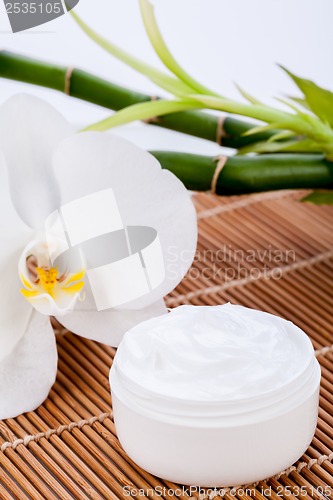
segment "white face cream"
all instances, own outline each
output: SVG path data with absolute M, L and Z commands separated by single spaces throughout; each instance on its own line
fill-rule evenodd
M 299 328 L 287 321 L 269 314 L 230 304 L 219 306 L 204 307 L 182 306 L 175 309 L 168 315 L 156 318 L 138 325 L 130 334 L 126 335 L 117 355 L 117 365 L 120 370 L 142 387 L 165 396 L 187 400 L 208 401 L 234 400 L 256 396 L 281 387 L 294 378 L 313 359 L 313 349 L 310 341 Z
M 118 350 L 110 376 L 115 421 L 119 438 L 127 453 L 140 465 L 156 475 L 179 483 L 206 486 L 227 486 L 252 482 L 277 473 L 289 466 L 305 451 L 313 436 L 317 418 L 320 372 L 310 340 L 301 330 L 290 322 L 269 314 L 226 303 L 222 306 L 182 306 L 171 311 L 168 315 L 152 319 L 138 325 L 126 334 Z

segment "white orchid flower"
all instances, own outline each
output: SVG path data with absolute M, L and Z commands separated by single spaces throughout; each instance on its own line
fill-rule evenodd
M 66 327 L 79 335 L 117 347 L 125 331 L 141 321 L 167 312 L 162 298 L 174 288 L 186 273 L 194 256 L 197 234 L 195 212 L 189 196 L 181 182 L 171 173 L 162 169 L 155 157 L 124 140 L 104 133 L 90 132 L 76 134 L 62 116 L 48 104 L 32 96 L 18 95 L 6 102 L 0 109 L 0 190 L 1 221 L 0 226 L 0 419 L 9 418 L 34 409 L 43 402 L 55 380 L 57 368 L 57 356 L 55 338 L 49 319 L 50 315 L 54 316 Z M 148 228 L 147 237 L 156 236 L 164 264 L 164 270 L 154 285 L 142 293 L 137 293 L 138 282 L 135 274 L 125 291 L 130 291 L 130 299 L 111 307 L 92 291 L 97 282 L 99 293 L 102 284 L 113 298 L 124 292 L 118 282 L 103 274 L 103 266 L 99 267 L 96 277 L 88 260 L 99 262 L 112 254 L 115 234 L 105 235 L 92 246 L 76 245 L 76 254 L 69 267 L 61 261 L 66 243 L 61 236 L 47 234 L 46 224 L 60 209 L 101 192 L 107 195 L 111 188 L 125 227 L 130 227 L 135 234 L 135 227 Z M 83 210 L 73 228 L 74 234 L 84 230 L 90 215 Z M 144 265 L 139 270 L 153 280 L 159 272 L 155 263 L 151 266 Z M 146 253 L 139 251 L 128 256 L 128 265 L 132 267 L 135 258 L 149 257 L 150 248 Z M 116 216 L 112 211 L 106 210 L 102 224 Z M 101 221 L 97 220 L 92 227 L 102 233 Z M 50 256 L 59 255 L 59 265 L 55 266 Z M 121 272 L 117 261 L 111 272 Z

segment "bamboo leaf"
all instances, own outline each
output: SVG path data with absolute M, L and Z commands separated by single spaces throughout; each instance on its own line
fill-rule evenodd
M 312 112 L 320 118 L 323 122 L 328 124 L 333 127 L 333 92 L 330 91 L 319 86 L 310 80 L 305 79 L 298 77 L 282 66 L 280 67 L 290 76 L 297 86 L 303 93 L 305 97 L 306 102 Z
M 256 134 L 280 128 L 278 123 L 272 123 L 268 125 L 262 125 L 254 127 L 246 131 L 242 134 L 243 137 L 247 137 Z
M 303 116 L 305 115 L 304 111 L 302 110 L 295 104 L 291 102 L 286 99 L 279 97 L 275 97 L 276 100 L 287 106 L 298 114 L 298 115 Z
M 162 88 L 173 95 L 180 96 L 192 91 L 193 90 L 181 81 L 159 70 L 130 54 L 108 40 L 95 31 L 77 15 L 78 14 L 71 9 L 70 14 L 77 24 L 88 37 L 103 49 L 116 58 L 147 77 Z
M 279 153 L 282 151 L 286 151 L 290 147 L 295 145 L 298 141 L 285 141 L 282 143 L 270 143 L 266 141 L 259 141 L 261 142 L 254 143 L 243 147 L 239 149 L 237 154 L 243 155 L 251 153 L 261 154 L 268 153 Z
M 290 152 L 297 153 L 310 153 L 316 152 L 316 153 L 321 151 L 320 147 L 312 141 L 306 139 L 302 140 L 295 139 L 295 140 L 289 139 L 291 140 L 287 140 L 279 142 L 274 142 L 262 141 L 248 145 L 243 147 L 238 150 L 238 154 L 242 155 L 250 153 L 255 153 L 259 154 L 268 153 L 275 153 Z
M 248 104 L 225 98 L 216 97 L 211 95 L 191 94 L 186 97 L 194 100 L 198 100 L 208 108 L 249 117 L 271 124 L 279 124 L 279 128 L 291 130 L 299 134 L 306 134 L 310 129 L 303 118 L 297 115 L 285 112 L 269 106 Z
M 280 138 L 290 137 L 295 135 L 295 133 L 289 130 L 287 130 L 288 128 L 288 122 L 276 122 L 268 125 L 253 127 L 242 134 L 242 136 L 247 137 L 256 134 L 268 131 L 272 131 L 277 130 L 276 134 L 272 135 L 270 139 L 270 140 L 274 141 L 273 137 L 277 135 L 283 134 L 283 136 L 285 136 Z
M 301 199 L 300 201 L 305 202 L 309 202 L 318 205 L 333 205 L 333 191 L 323 192 L 317 192 L 315 191 Z
M 267 141 L 269 143 L 275 142 L 287 139 L 289 139 L 295 136 L 295 135 L 293 132 L 289 131 L 281 131 L 271 136 Z
M 303 107 L 304 109 L 309 110 L 310 110 L 310 108 L 307 102 L 304 98 L 291 96 L 287 96 L 287 98 L 293 101 Z
M 142 17 L 147 34 L 156 53 L 165 66 L 184 83 L 195 91 L 195 92 L 212 95 L 218 95 L 213 92 L 201 84 L 187 73 L 179 64 L 172 55 L 165 42 L 159 28 L 155 15 L 153 6 L 149 0 L 139 0 Z
M 138 120 L 143 120 L 171 113 L 203 107 L 198 102 L 187 100 L 170 101 L 161 99 L 157 101 L 147 102 L 132 105 L 122 109 L 113 115 L 99 122 L 93 124 L 85 128 L 83 131 L 93 130 L 102 131 Z
M 240 94 L 249 102 L 253 104 L 262 104 L 262 102 L 257 99 L 250 94 L 242 88 L 236 83 L 235 84 L 235 85 Z

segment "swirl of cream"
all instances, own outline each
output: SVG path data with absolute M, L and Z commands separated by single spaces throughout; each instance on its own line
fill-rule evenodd
M 146 321 L 127 332 L 117 354 L 117 365 L 123 374 L 148 391 L 169 397 L 195 401 L 219 401 L 234 400 L 253 397 L 282 387 L 298 375 L 310 361 L 313 356 L 313 349 L 310 341 L 303 331 L 290 322 L 270 314 L 228 303 L 221 306 L 182 306 L 172 310 L 169 314 Z

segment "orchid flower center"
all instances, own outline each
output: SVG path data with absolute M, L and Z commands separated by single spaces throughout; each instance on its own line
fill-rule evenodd
M 85 269 L 79 272 L 71 275 L 65 273 L 60 276 L 57 268 L 44 266 L 42 267 L 38 267 L 34 256 L 28 256 L 26 264 L 29 280 L 22 273 L 20 276 L 22 283 L 27 288 L 21 289 L 21 293 L 27 298 L 45 293 L 49 295 L 54 299 L 61 291 L 69 294 L 76 294 L 80 292 L 84 285 L 83 279 L 85 274 Z
M 69 271 L 64 263 L 60 266 L 64 269 L 60 272 L 57 265 L 53 266 L 49 257 L 46 246 L 42 243 L 37 242 L 34 249 L 32 247 L 29 253 L 24 251 L 19 263 L 19 276 L 24 287 L 20 290 L 25 299 L 31 303 L 35 308 L 44 314 L 52 315 L 65 313 L 72 310 L 77 299 L 83 300 L 82 294 L 82 290 L 84 286 L 84 279 L 86 270 L 83 262 L 79 261 L 75 269 Z M 68 268 L 74 267 L 68 263 Z
M 36 272 L 38 276 L 38 278 L 37 282 L 45 291 L 47 293 L 53 297 L 54 297 L 54 289 L 57 282 L 60 282 L 60 279 L 58 277 L 59 273 L 57 268 L 52 268 L 54 267 L 49 268 L 49 269 L 41 267 L 36 267 Z

